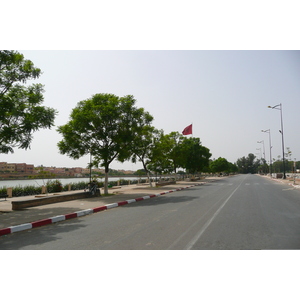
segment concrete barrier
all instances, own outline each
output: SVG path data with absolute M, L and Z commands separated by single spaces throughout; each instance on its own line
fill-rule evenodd
M 48 196 L 40 198 L 37 198 L 25 200 L 16 200 L 12 201 L 12 210 L 21 210 L 25 208 L 44 205 L 49 204 L 61 202 L 74 200 L 93 197 L 90 193 L 86 192 L 81 192 L 77 193 L 64 195 L 58 195 Z
M 156 183 L 156 187 L 159 187 L 167 185 L 176 184 L 176 181 L 166 181 L 162 182 L 158 182 Z

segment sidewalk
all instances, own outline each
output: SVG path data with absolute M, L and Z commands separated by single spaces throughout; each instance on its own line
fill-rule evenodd
M 173 191 L 177 189 L 182 189 L 197 185 L 201 185 L 211 180 L 208 179 L 195 182 L 185 181 L 178 181 L 176 184 L 159 187 L 151 187 L 145 184 L 141 185 L 136 185 L 122 186 L 119 188 L 110 188 L 108 192 L 114 195 L 81 199 L 62 202 L 33 207 L 18 211 L 13 211 L 12 208 L 11 202 L 15 200 L 27 199 L 31 199 L 35 196 L 9 198 L 5 201 L 0 201 L 0 230 L 6 228 L 22 224 L 25 224 L 54 217 L 81 212 L 85 210 L 90 213 L 91 209 L 98 208 L 97 211 L 103 210 L 102 207 L 111 205 L 110 207 L 106 207 L 105 209 L 117 206 L 112 204 L 124 201 L 122 205 L 123 205 L 125 201 L 132 199 L 144 200 L 140 198 L 152 195 L 158 196 L 166 192 Z M 77 193 L 83 191 L 71 191 L 62 193 L 62 194 L 69 193 Z M 101 194 L 104 192 L 101 188 Z M 80 215 L 85 215 L 81 213 Z
M 296 180 L 295 183 L 295 185 L 293 179 L 282 179 L 270 178 L 270 176 L 264 175 L 264 177 L 268 177 L 267 178 L 277 182 L 291 186 L 294 188 L 299 189 L 300 187 L 300 185 L 299 180 Z

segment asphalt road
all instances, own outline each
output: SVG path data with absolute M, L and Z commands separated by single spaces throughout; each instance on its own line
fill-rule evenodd
M 149 250 L 160 249 L 196 250 L 209 249 L 300 249 L 300 191 L 290 187 L 256 175 L 249 174 L 230 177 L 199 186 L 134 203 L 91 215 L 17 233 L 6 236 L 0 237 L 0 249 L 96 249 L 145 249 Z

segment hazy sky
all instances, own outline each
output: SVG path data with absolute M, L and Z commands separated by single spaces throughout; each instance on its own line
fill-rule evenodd
M 282 154 L 280 127 L 280 111 L 266 108 L 282 103 L 283 113 L 285 146 L 292 150 L 292 159 L 300 160 L 299 118 L 300 106 L 300 51 L 181 51 L 177 50 L 129 51 L 106 51 L 102 50 L 86 51 L 47 51 L 43 50 L 29 51 L 17 50 L 44 72 L 35 82 L 45 84 L 44 105 L 54 108 L 59 111 L 53 130 L 41 130 L 35 133 L 31 149 L 26 151 L 15 149 L 15 153 L 7 155 L 1 154 L 1 161 L 21 163 L 22 162 L 38 165 L 64 167 L 80 166 L 85 168 L 89 160 L 88 155 L 76 161 L 58 152 L 57 144 L 62 138 L 56 131 L 57 126 L 68 123 L 70 113 L 79 101 L 87 99 L 96 93 L 112 93 L 118 96 L 133 95 L 137 101 L 137 106 L 145 108 L 154 118 L 153 125 L 167 133 L 174 131 L 181 132 L 188 125 L 193 123 L 193 137 L 199 137 L 203 145 L 211 150 L 212 158 L 224 157 L 231 162 L 235 162 L 238 158 L 253 153 L 260 157 L 260 149 L 264 147 L 256 142 L 264 140 L 266 157 L 269 161 L 269 146 L 268 135 L 260 130 L 271 129 L 273 159 Z M 134 165 L 129 162 L 123 164 L 115 162 L 111 163 L 111 168 L 137 169 L 142 168 L 140 164 Z

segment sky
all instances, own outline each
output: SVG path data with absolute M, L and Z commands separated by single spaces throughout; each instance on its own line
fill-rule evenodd
M 158 129 L 163 129 L 166 134 L 175 131 L 181 132 L 187 126 L 193 123 L 193 137 L 199 137 L 203 146 L 209 148 L 213 158 L 223 157 L 233 163 L 240 157 L 253 153 L 259 158 L 263 152 L 263 144 L 256 142 L 264 140 L 266 160 L 269 160 L 269 135 L 260 131 L 270 129 L 272 142 L 272 157 L 277 159 L 278 155 L 282 155 L 280 110 L 267 108 L 282 103 L 285 148 L 289 147 L 292 153 L 292 159 L 300 160 L 300 142 L 298 129 L 300 106 L 300 51 L 283 51 L 193 50 L 43 50 L 17 50 L 44 72 L 38 79 L 31 82 L 44 84 L 44 106 L 55 108 L 58 112 L 54 127 L 50 130 L 40 130 L 34 134 L 34 139 L 29 150 L 15 149 L 14 154 L 1 154 L 1 161 L 60 167 L 86 167 L 89 161 L 89 156 L 85 156 L 78 160 L 74 160 L 65 155 L 60 155 L 57 144 L 63 137 L 56 131 L 57 127 L 68 122 L 71 111 L 79 101 L 87 99 L 97 93 L 111 93 L 118 96 L 133 95 L 138 107 L 142 107 L 154 117 L 153 125 Z M 115 161 L 110 166 L 114 169 L 134 170 L 142 168 L 142 164 L 122 163 Z
M 157 1 L 99 1 L 87 0 L 83 3 L 66 1 L 43 1 L 43 8 L 37 0 L 21 1 L 8 1 L 2 4 L 3 11 L 14 11 L 14 23 L 8 13 L 2 15 L 0 22 L 7 30 L 2 30 L 0 48 L 17 50 L 44 72 L 35 82 L 45 84 L 44 105 L 55 109 L 59 112 L 52 130 L 40 130 L 34 133 L 34 139 L 29 150 L 15 149 L 14 154 L 0 154 L 0 161 L 59 167 L 86 167 L 89 161 L 89 155 L 76 161 L 59 153 L 57 143 L 63 138 L 56 131 L 57 127 L 68 122 L 71 111 L 79 101 L 87 99 L 97 93 L 111 93 L 118 96 L 133 95 L 138 107 L 142 107 L 154 117 L 153 125 L 158 129 L 163 129 L 166 134 L 175 131 L 181 132 L 187 126 L 193 123 L 193 137 L 199 137 L 203 146 L 209 148 L 213 158 L 223 157 L 234 163 L 239 158 L 253 153 L 260 159 L 260 147 L 263 153 L 263 144 L 256 142 L 264 140 L 266 160 L 269 160 L 269 135 L 260 131 L 270 129 L 272 141 L 272 158 L 282 155 L 279 110 L 266 108 L 282 103 L 285 147 L 289 147 L 292 152 L 292 159 L 300 160 L 300 144 L 297 132 L 300 85 L 300 61 L 298 32 L 299 24 L 298 11 L 295 0 L 287 0 L 283 6 L 278 2 L 264 0 L 244 1 L 200 1 L 188 0 L 184 2 L 163 0 Z M 120 163 L 114 161 L 110 168 L 132 170 L 142 168 L 142 164 Z

